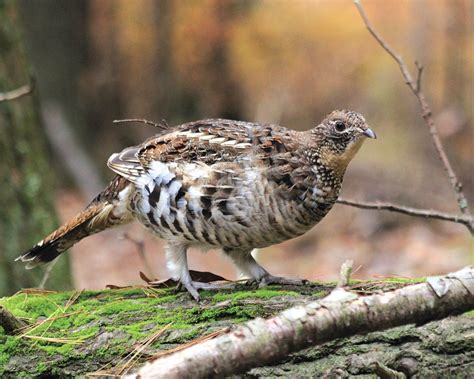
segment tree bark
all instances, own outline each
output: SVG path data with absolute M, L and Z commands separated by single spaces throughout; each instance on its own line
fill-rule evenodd
M 22 264 L 14 264 L 14 258 L 30 247 L 56 227 L 57 221 L 53 205 L 51 189 L 52 173 L 43 131 L 39 123 L 37 100 L 32 94 L 0 102 L 0 251 L 0 295 L 12 293 L 22 288 L 35 286 L 39 283 L 42 273 L 41 269 L 26 272 Z M 0 65 L 0 92 L 8 92 L 30 83 L 30 67 L 24 52 L 16 9 L 16 1 L 7 1 L 0 6 L 0 50 L 2 54 Z M 63 289 L 68 287 L 70 283 L 66 257 L 62 259 L 51 275 L 49 285 L 54 288 Z
M 18 332 L 19 330 L 27 325 L 26 323 L 12 315 L 9 311 L 4 308 L 5 307 L 0 306 L 0 325 L 4 330 L 5 334 L 14 334 Z
M 0 377 L 62 377 L 121 375 L 133 372 L 145 362 L 158 355 L 167 357 L 171 351 L 183 350 L 191 344 L 198 344 L 204 339 L 215 341 L 230 330 L 239 330 L 238 325 L 256 318 L 268 318 L 276 316 L 285 309 L 306 304 L 325 297 L 334 289 L 335 284 L 311 283 L 305 286 L 273 286 L 252 291 L 247 288 L 238 290 L 201 293 L 202 301 L 198 304 L 185 293 L 176 293 L 173 288 L 138 287 L 99 291 L 65 292 L 27 291 L 8 298 L 0 299 L 0 304 L 17 317 L 28 317 L 31 323 L 30 329 L 23 329 L 21 336 L 11 336 L 0 333 Z M 430 377 L 462 376 L 474 368 L 474 316 L 460 315 L 420 326 L 408 325 L 360 336 L 341 338 L 288 355 L 277 365 L 270 365 L 251 369 L 245 373 L 245 377 L 345 377 L 394 371 L 407 376 Z M 373 295 L 414 284 L 406 279 L 388 279 L 374 282 L 352 282 L 345 288 L 355 295 Z
M 251 368 L 279 363 L 291 353 L 338 338 L 385 329 L 410 323 L 423 324 L 427 322 L 474 309 L 474 268 L 467 268 L 441 278 L 428 278 L 427 283 L 410 286 L 386 293 L 360 297 L 339 287 L 324 299 L 303 306 L 293 307 L 270 319 L 255 319 L 231 332 L 212 340 L 201 343 L 148 364 L 129 378 L 207 378 L 211 376 L 223 377 L 228 375 L 245 373 Z

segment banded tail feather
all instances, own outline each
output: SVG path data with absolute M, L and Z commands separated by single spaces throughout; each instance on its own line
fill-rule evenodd
M 26 268 L 30 269 L 53 260 L 81 240 L 86 237 L 104 230 L 124 223 L 130 221 L 130 216 L 126 207 L 122 204 L 125 202 L 123 198 L 129 191 L 126 181 L 117 176 L 106 189 L 102 192 L 79 214 L 40 241 L 32 248 L 18 257 L 15 261 L 21 261 L 26 263 Z

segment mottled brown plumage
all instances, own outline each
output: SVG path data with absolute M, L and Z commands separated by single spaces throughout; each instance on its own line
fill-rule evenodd
M 349 111 L 334 111 L 320 124 L 308 131 L 299 132 L 279 126 L 218 119 L 203 120 L 177 126 L 147 140 L 139 146 L 130 147 L 110 157 L 108 165 L 117 175 L 106 189 L 76 218 L 47 237 L 19 258 L 30 266 L 51 260 L 85 236 L 134 219 L 168 242 L 167 253 L 168 267 L 173 277 L 181 282 L 197 300 L 199 288 L 214 288 L 211 284 L 193 282 L 189 275 L 186 256 L 187 247 L 221 248 L 234 262 L 242 274 L 261 283 L 298 283 L 302 281 L 274 277 L 257 264 L 251 254 L 252 249 L 268 246 L 303 234 L 321 220 L 332 207 L 338 196 L 346 168 L 366 137 L 376 137 L 360 114 Z

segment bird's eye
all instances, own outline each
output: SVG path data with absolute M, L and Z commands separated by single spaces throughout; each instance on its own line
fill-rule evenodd
M 346 128 L 346 126 L 344 122 L 342 121 L 336 121 L 335 126 L 335 130 L 339 132 L 341 132 L 345 130 Z

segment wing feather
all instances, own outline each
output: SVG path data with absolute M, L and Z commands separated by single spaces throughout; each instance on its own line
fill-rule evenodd
M 281 139 L 293 132 L 277 125 L 264 125 L 238 121 L 215 119 L 208 119 L 181 125 L 174 128 L 168 133 L 160 134 L 150 138 L 140 145 L 127 148 L 109 158 L 108 165 L 113 171 L 135 184 L 143 184 L 147 173 L 157 173 L 157 165 L 160 165 L 160 175 L 165 175 L 168 169 L 182 171 L 185 165 L 192 164 L 217 168 L 221 163 L 236 163 L 243 167 L 248 166 L 250 160 L 274 160 L 284 151 Z M 277 136 L 273 133 L 278 130 Z M 170 167 L 161 167 L 163 164 Z

